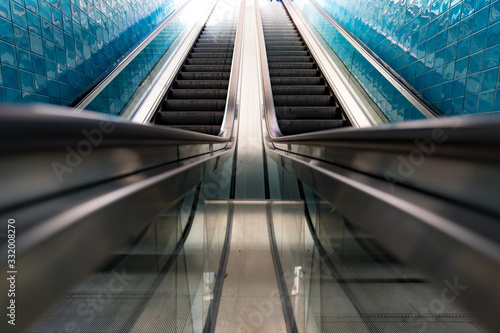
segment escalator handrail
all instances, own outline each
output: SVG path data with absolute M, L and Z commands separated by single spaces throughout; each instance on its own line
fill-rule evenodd
M 154 29 L 117 61 L 112 68 L 108 69 L 93 85 L 82 92 L 69 106 L 74 107 L 73 111 L 76 112 L 83 110 L 87 105 L 91 103 L 94 98 L 99 95 L 130 62 L 135 59 L 138 54 L 153 41 L 158 34 L 174 19 L 183 11 L 192 0 L 186 0 L 184 4 L 183 4 L 173 12 L 166 18 Z
M 72 113 L 69 108 L 39 104 L 31 106 L 7 105 L 0 106 L 0 151 L 2 155 L 0 167 L 0 182 L 2 186 L 0 193 L 0 212 L 35 201 L 102 182 L 107 180 L 200 155 L 213 153 L 232 145 L 233 138 L 228 139 L 206 134 L 159 126 L 137 124 L 124 121 L 117 117 L 92 112 Z
M 434 118 L 442 116 L 441 112 L 417 90 L 404 79 L 390 66 L 386 63 L 358 38 L 341 24 L 322 9 L 315 0 L 309 0 L 310 2 L 317 10 L 364 58 L 385 78 L 390 82 L 392 86 L 398 90 L 412 105 L 428 118 Z M 282 0 L 286 6 L 291 6 L 289 0 Z
M 228 139 L 231 137 L 236 114 L 236 101 L 239 87 L 238 84 L 240 80 L 242 61 L 242 44 L 244 25 L 245 1 L 242 0 L 240 6 L 238 17 L 238 24 L 235 37 L 235 44 L 233 53 L 232 64 L 228 86 L 228 90 L 226 100 L 224 116 L 218 136 L 222 138 Z
M 100 148 L 108 146 L 115 146 L 165 145 L 184 142 L 209 144 L 229 142 L 229 139 L 197 132 L 191 132 L 169 127 L 138 124 L 124 121 L 117 117 L 94 112 L 72 113 L 70 108 L 40 104 L 30 106 L 24 105 L 4 105 L 0 106 L 0 151 L 21 151 L 65 147 L 75 141 L 84 138 L 81 131 L 99 128 L 103 122 L 112 125 L 114 130 L 106 134 L 106 140 L 99 144 Z
M 272 138 L 282 137 L 283 135 L 280 130 L 277 119 L 273 99 L 273 95 L 269 70 L 267 56 L 264 34 L 259 4 L 258 0 L 254 2 L 257 30 L 258 48 L 259 52 L 258 63 L 260 69 L 261 81 L 262 85 L 261 89 L 263 97 L 263 105 L 266 107 L 265 118 L 267 125 L 267 131 Z
M 225 149 L 160 166 L 121 177 L 112 178 L 100 183 L 56 196 L 48 196 L 38 201 L 2 213 L 2 218 L 16 218 L 16 268 L 20 271 L 16 299 L 18 307 L 18 316 L 24 318 L 13 327 L 5 321 L 0 322 L 0 331 L 20 332 L 27 328 L 54 303 L 60 300 L 62 293 L 79 282 L 105 262 L 110 253 L 134 239 L 146 228 L 157 214 L 172 207 L 194 186 L 210 173 L 229 159 L 234 151 L 234 145 Z M 6 258 L 0 258 L 0 267 L 5 271 L 9 271 Z M 9 304 L 8 296 L 6 292 L 0 299 L 0 303 Z M 7 253 L 7 241 L 2 240 L 0 248 Z M 6 279 L 0 282 L 2 288 L 8 287 Z M 127 275 L 126 270 L 118 273 Z

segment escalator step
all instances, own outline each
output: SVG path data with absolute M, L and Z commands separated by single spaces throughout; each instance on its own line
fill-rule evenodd
M 168 94 L 168 98 L 177 99 L 225 99 L 227 95 L 227 89 L 171 89 Z
M 186 59 L 185 64 L 188 65 L 215 65 L 222 66 L 226 65 L 230 66 L 232 63 L 232 59 Z
M 229 24 L 227 25 L 208 26 L 202 29 L 202 32 L 208 31 L 225 32 L 229 32 L 229 33 L 233 32 L 236 28 L 236 24 Z
M 191 52 L 196 53 L 213 53 L 211 54 L 220 53 L 225 53 L 232 52 L 233 48 L 226 47 L 224 48 L 213 48 L 197 47 L 195 46 L 191 51 Z
M 233 43 L 236 41 L 232 38 L 224 38 L 218 37 L 204 36 L 200 36 L 197 41 L 197 43 L 204 43 L 208 44 L 213 43 Z
M 294 32 L 293 31 L 289 32 L 282 32 L 284 33 L 275 32 L 267 34 L 265 34 L 265 38 L 269 37 L 270 38 L 283 38 L 283 37 L 287 38 L 291 38 L 296 37 L 300 38 L 300 34 L 298 32 Z
M 335 105 L 335 97 L 328 95 L 274 95 L 274 100 L 275 106 L 324 106 Z
M 200 38 L 203 38 L 208 37 L 221 39 L 222 38 L 230 39 L 233 38 L 233 33 L 217 32 L 218 31 L 208 32 L 206 31 L 201 34 L 200 33 Z
M 228 65 L 224 65 L 220 66 L 214 65 L 184 65 L 182 68 L 182 72 L 229 72 L 232 66 Z
M 199 52 L 201 53 L 190 53 L 188 57 L 189 58 L 200 58 L 204 59 L 213 58 L 223 59 L 228 58 L 232 58 L 232 54 L 231 52 L 223 53 L 203 53 Z
M 272 78 L 273 77 L 303 77 L 320 76 L 320 74 L 319 70 L 315 69 L 270 69 L 269 72 Z
M 228 72 L 221 73 L 213 72 L 205 73 L 207 72 L 180 72 L 178 75 L 178 79 L 184 80 L 229 80 L 230 73 Z
M 166 110 L 179 111 L 224 111 L 226 99 L 218 99 L 214 100 L 206 99 L 202 99 L 190 100 L 192 99 L 184 100 L 170 100 L 168 99 L 163 102 L 163 107 L 162 111 Z
M 295 42 L 299 41 L 302 42 L 302 38 L 300 37 L 281 37 L 279 38 L 275 37 L 265 36 L 265 39 L 266 43 L 269 42 L 281 42 L 279 41 L 285 42 L 289 41 L 291 42 Z
M 288 47 L 296 46 L 297 47 L 301 47 L 305 45 L 305 43 L 304 42 L 299 40 L 297 41 L 282 40 L 280 41 L 266 41 L 266 44 L 268 51 L 270 47 L 279 47 L 283 46 Z
M 300 86 L 282 85 L 276 85 L 272 86 L 273 96 L 284 95 L 322 95 L 329 94 L 329 88 L 325 85 L 304 86 L 304 85 Z
M 217 135 L 220 131 L 221 126 L 200 125 L 171 125 L 171 127 L 186 130 L 197 132 L 204 133 L 212 135 Z
M 285 52 L 303 51 L 307 51 L 307 47 L 305 46 L 267 46 L 266 49 L 270 52 L 276 51 Z
M 297 31 L 294 27 L 290 25 L 285 24 L 282 26 L 277 26 L 273 27 L 267 26 L 269 27 L 263 27 L 263 29 L 264 33 L 268 34 L 287 33 L 293 32 L 297 32 Z
M 279 62 L 279 63 L 292 62 L 296 62 L 294 63 L 301 62 L 312 62 L 313 58 L 310 56 L 274 56 L 268 58 L 268 63 Z
M 168 125 L 221 125 L 224 115 L 224 111 L 216 112 L 211 112 L 189 111 L 166 111 L 157 113 L 157 123 Z
M 212 42 L 207 42 L 201 41 L 203 42 L 196 42 L 196 44 L 195 44 L 197 48 L 230 48 L 230 49 L 234 48 L 234 43 L 224 42 L 216 42 L 218 43 Z
M 175 80 L 173 87 L 175 89 L 227 89 L 228 85 L 228 80 Z
M 280 57 L 285 56 L 310 56 L 309 52 L 307 51 L 287 51 L 289 52 L 283 51 L 269 51 L 268 53 L 267 51 L 268 57 L 272 57 L 276 56 Z
M 333 106 L 324 106 L 302 107 L 304 106 L 297 107 L 288 106 L 284 107 L 277 107 L 275 108 L 277 119 L 310 119 L 313 117 L 316 119 L 330 119 L 341 118 L 341 112 L 339 107 Z
M 343 120 L 326 120 L 322 119 L 304 120 L 290 120 L 287 119 L 283 120 L 278 120 L 278 124 L 282 133 L 285 135 L 289 135 L 298 134 L 306 132 L 311 132 L 336 128 L 342 127 L 346 125 L 346 122 Z
M 271 77 L 271 84 L 274 85 L 321 85 L 325 84 L 324 78 L 320 77 Z
M 315 63 L 311 62 L 300 62 L 296 63 L 290 62 L 281 62 L 283 63 L 277 62 L 270 62 L 269 65 L 269 69 L 317 69 Z

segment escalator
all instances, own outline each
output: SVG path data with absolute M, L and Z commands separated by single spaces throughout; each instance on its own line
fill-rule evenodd
M 289 135 L 350 126 L 338 101 L 328 84 L 326 83 L 322 73 L 297 29 L 282 4 L 279 2 L 266 7 L 261 12 L 263 29 L 266 47 L 268 64 L 277 121 L 283 135 Z
M 476 193 L 486 193 L 498 197 L 496 169 L 499 161 L 494 149 L 500 145 L 500 138 L 494 133 L 500 124 L 460 119 L 431 120 L 362 128 L 335 129 L 353 123 L 351 105 L 345 103 L 344 95 L 333 98 L 330 88 L 342 81 L 329 80 L 318 70 L 332 61 L 320 42 L 336 34 L 336 30 L 322 27 L 328 20 L 319 20 L 327 13 L 315 11 L 315 1 L 284 1 L 280 3 L 260 2 L 257 20 L 262 16 L 259 40 L 262 77 L 264 148 L 269 159 L 267 169 L 279 171 L 268 179 L 279 178 L 280 193 L 297 202 L 303 201 L 306 223 L 278 216 L 274 225 L 286 290 L 292 322 L 287 328 L 292 331 L 323 332 L 351 331 L 358 332 L 474 332 L 497 331 L 499 326 L 491 307 L 480 300 L 486 298 L 498 308 L 500 289 L 492 285 L 491 275 L 500 277 L 498 206 L 485 195 L 472 199 L 469 190 L 480 188 Z M 328 117 L 313 119 L 319 106 L 333 115 L 335 109 L 342 112 L 334 123 Z M 309 198 L 293 184 L 298 180 L 309 187 Z M 300 239 L 300 223 L 305 224 L 312 238 Z M 425 110 L 426 102 L 413 99 L 411 103 L 417 110 Z M 447 144 L 429 139 L 441 130 Z M 479 161 L 476 152 L 489 157 Z M 316 45 L 314 51 L 308 49 L 308 45 Z M 485 243 L 492 251 L 483 251 Z M 325 127 L 312 126 L 323 122 Z M 304 117 L 300 112 L 306 110 L 308 115 Z M 417 154 L 423 157 L 416 163 Z M 302 287 L 300 276 L 306 281 Z M 485 140 L 484 133 L 492 136 Z
M 324 68 L 293 15 L 290 4 L 249 1 L 218 0 L 208 20 L 195 36 L 163 93 L 155 96 L 161 103 L 151 109 L 152 116 L 139 125 L 94 115 L 63 115 L 39 108 L 30 114 L 16 111 L 0 113 L 0 149 L 3 161 L 0 179 L 10 192 L 1 191 L 0 212 L 5 219 L 16 217 L 19 277 L 18 318 L 26 318 L 15 330 L 33 333 L 76 332 L 310 332 L 484 332 L 482 324 L 496 332 L 495 307 L 498 302 L 499 210 L 487 201 L 497 180 L 495 150 L 500 125 L 483 123 L 403 125 L 357 129 L 344 100 L 333 95 L 334 87 L 319 68 Z M 437 129 L 447 137 L 446 144 L 435 143 L 425 162 L 404 179 L 391 177 L 400 170 L 401 155 L 413 162 L 417 147 L 428 146 Z M 441 180 L 433 172 L 450 170 L 450 165 L 458 166 L 459 172 L 444 172 Z M 469 193 L 478 188 L 486 191 L 469 200 Z M 74 160 L 90 143 L 92 152 Z M 0 267 L 6 269 L 6 258 L 1 258 Z M 471 145 L 479 150 L 468 155 Z M 458 305 L 468 306 L 473 316 Z M 490 134 L 485 140 L 476 133 Z
M 165 125 L 177 128 L 215 135 L 219 133 L 223 120 L 233 55 L 238 16 L 237 11 L 237 6 L 224 6 L 218 5 L 214 10 L 203 28 L 157 112 L 153 122 L 159 125 Z
M 148 126 L 145 118 L 140 124 L 96 113 L 72 113 L 68 108 L 40 106 L 1 106 L 2 189 L 0 196 L 0 215 L 16 219 L 17 245 L 16 269 L 24 273 L 17 276 L 19 291 L 16 295 L 17 317 L 27 319 L 18 321 L 15 327 L 3 320 L 0 326 L 3 332 L 29 332 L 176 331 L 189 330 L 190 317 L 202 316 L 193 310 L 193 304 L 203 273 L 203 255 L 198 245 L 205 242 L 189 233 L 198 205 L 198 197 L 205 199 L 198 184 L 206 178 L 211 191 L 220 181 L 215 175 L 229 168 L 229 177 L 237 139 L 237 88 L 241 48 L 243 1 L 210 1 L 208 8 L 213 10 L 195 44 L 187 48 L 183 45 L 200 26 L 200 18 L 172 45 L 177 45 L 167 60 L 190 50 L 184 62 L 172 61 L 180 70 L 166 97 L 164 113 L 154 118 L 173 126 Z M 203 235 L 203 226 L 198 219 L 196 235 Z M 194 265 L 201 269 L 194 274 L 185 267 Z M 179 24 L 179 15 L 164 23 Z M 6 239 L 0 238 L 1 247 L 7 246 Z M 226 193 L 222 186 L 217 186 L 217 192 Z M 163 68 L 163 64 L 152 69 L 157 72 Z M 101 97 L 97 90 L 89 96 Z M 189 6 L 196 5 L 196 1 L 188 1 Z M 11 302 L 4 296 L 2 304 Z M 2 267 L 8 263 L 2 258 Z

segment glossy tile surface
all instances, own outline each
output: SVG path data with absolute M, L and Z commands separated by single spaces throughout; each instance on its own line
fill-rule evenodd
M 23 103 L 36 102 L 64 105 L 68 104 L 90 85 L 124 54 L 155 27 L 176 8 L 185 1 L 183 0 L 31 0 L 22 1 L 3 0 L 0 3 L 0 60 L 3 66 L 7 66 L 0 84 L 0 99 L 9 102 Z M 20 76 L 18 69 L 42 76 L 52 81 L 50 89 L 33 91 L 19 84 Z
M 500 0 L 402 0 L 398 1 L 378 0 L 356 0 L 352 1 L 332 0 L 316 0 L 319 5 L 371 49 L 409 83 L 433 103 L 446 115 L 490 115 L 500 112 L 500 103 L 494 103 L 495 96 L 500 95 L 500 77 L 488 78 L 480 91 L 464 90 L 461 83 L 449 85 L 461 78 L 468 80 L 476 73 L 483 75 L 490 69 L 498 70 L 500 55 Z M 454 66 L 454 72 L 449 72 L 450 66 Z

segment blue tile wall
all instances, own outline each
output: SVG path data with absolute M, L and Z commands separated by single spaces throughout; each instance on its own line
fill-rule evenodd
M 371 49 L 446 115 L 491 115 L 500 111 L 500 0 L 316 0 L 317 4 L 343 25 Z
M 11 102 L 20 103 L 39 102 L 63 105 L 67 105 L 109 68 L 124 54 L 185 1 L 183 0 L 0 0 L 0 102 Z
M 423 119 L 426 117 L 416 109 L 379 71 L 356 50 L 350 43 L 312 4 L 309 0 L 293 0 L 293 6 L 298 9 L 310 24 L 312 30 L 316 30 L 323 38 L 354 78 L 378 107 L 382 114 L 380 116 L 391 122 L 397 122 L 411 120 Z M 432 80 L 432 75 L 427 75 L 421 78 L 421 82 Z
M 185 26 L 181 21 L 187 22 L 189 20 L 182 20 L 182 17 L 176 17 L 173 21 L 154 38 L 125 68 L 95 97 L 85 109 L 109 114 L 118 115 L 123 112 L 139 86 L 148 75 Z

